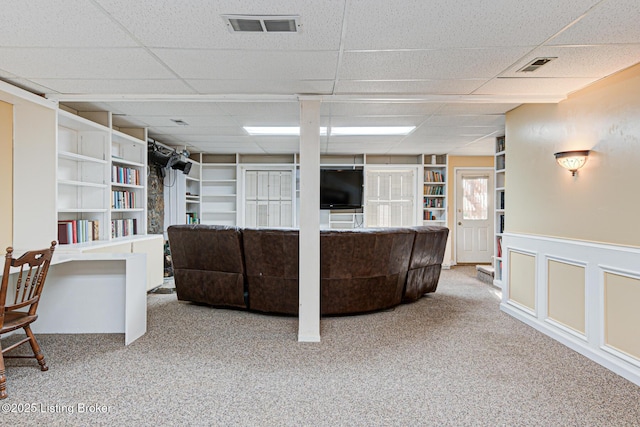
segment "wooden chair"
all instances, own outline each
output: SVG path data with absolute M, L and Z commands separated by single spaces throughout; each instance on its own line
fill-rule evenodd
M 4 358 L 36 358 L 42 371 L 48 370 L 44 357 L 30 326 L 37 318 L 36 312 L 56 243 L 53 241 L 50 248 L 40 250 L 28 251 L 18 258 L 13 258 L 13 248 L 7 248 L 4 270 L 0 290 L 0 337 L 4 334 L 22 328 L 25 332 L 27 337 L 5 349 L 0 345 L 0 399 L 7 398 Z M 34 356 L 4 356 L 5 353 L 27 342 L 30 343 Z M 11 267 L 18 270 L 15 273 L 15 295 L 12 302 L 7 300 L 10 279 Z M 19 310 L 26 307 L 26 310 Z

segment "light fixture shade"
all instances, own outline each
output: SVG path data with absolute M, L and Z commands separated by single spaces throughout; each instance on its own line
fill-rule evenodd
M 572 176 L 575 176 L 577 170 L 584 166 L 587 160 L 590 150 L 576 150 L 572 151 L 557 152 L 554 155 L 558 164 L 572 172 Z

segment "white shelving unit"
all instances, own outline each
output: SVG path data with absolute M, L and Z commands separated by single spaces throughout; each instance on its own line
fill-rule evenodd
M 200 201 L 201 215 L 201 224 L 223 225 L 233 226 L 237 224 L 237 186 L 238 162 L 237 155 L 222 155 L 202 154 L 200 186 L 201 185 Z
M 146 235 L 147 209 L 146 176 L 147 160 L 147 146 L 146 142 L 128 135 L 120 131 L 112 130 L 111 135 L 111 198 L 110 202 L 111 214 L 111 239 L 139 234 Z
M 423 168 L 424 172 L 423 189 L 423 198 L 422 202 L 423 208 L 423 225 L 432 225 L 447 226 L 447 155 L 434 155 L 428 154 L 423 156 Z
M 57 191 L 56 210 L 58 225 L 58 236 L 62 244 L 69 245 L 86 244 L 96 241 L 107 242 L 120 237 L 146 234 L 147 208 L 146 180 L 147 158 L 146 141 L 134 137 L 115 129 L 63 110 L 58 110 L 58 123 L 57 168 L 56 173 Z M 76 242 L 63 243 L 68 239 L 62 235 L 65 225 L 60 223 L 76 223 Z M 105 112 L 100 116 L 110 121 L 109 113 Z
M 502 246 L 502 238 L 504 230 L 505 220 L 505 193 L 506 141 L 504 136 L 496 137 L 495 170 L 495 221 L 494 228 L 495 232 L 494 259 L 494 285 L 502 288 L 502 273 L 503 269 Z
M 82 241 L 109 240 L 109 223 L 110 215 L 108 203 L 110 197 L 110 188 L 109 169 L 111 164 L 110 153 L 110 129 L 86 119 L 60 110 L 58 117 L 57 171 L 56 177 L 57 189 L 56 211 L 59 227 L 61 222 L 79 224 L 79 221 L 87 221 L 86 225 L 92 227 L 89 235 L 79 237 Z M 63 235 L 61 242 L 67 241 Z
M 200 223 L 201 213 L 201 196 L 202 192 L 201 185 L 201 169 L 200 154 L 197 154 L 187 160 L 192 163 L 190 171 L 185 177 L 185 203 L 186 207 L 185 224 L 196 224 Z

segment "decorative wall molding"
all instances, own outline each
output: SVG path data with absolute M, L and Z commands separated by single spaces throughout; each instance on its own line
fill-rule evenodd
M 504 266 L 503 295 L 501 310 L 518 319 L 616 373 L 640 386 L 640 355 L 629 354 L 606 344 L 605 332 L 606 324 L 605 309 L 605 274 L 610 273 L 623 276 L 632 280 L 637 280 L 640 287 L 640 248 L 625 246 L 541 236 L 512 233 L 505 233 L 503 239 Z M 580 334 L 548 317 L 548 264 L 550 260 L 585 267 L 585 335 Z M 536 269 L 535 280 L 536 310 L 532 311 L 509 299 L 510 274 L 509 251 L 527 254 L 535 256 Z

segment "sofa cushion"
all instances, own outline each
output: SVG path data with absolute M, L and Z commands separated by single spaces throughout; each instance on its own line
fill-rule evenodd
M 171 252 L 176 290 L 178 299 L 219 306 L 246 308 L 244 276 L 244 263 L 241 230 L 235 227 L 208 225 L 172 225 L 167 230 Z
M 243 229 L 243 235 L 244 251 L 245 255 L 247 288 L 249 296 L 249 309 L 257 311 L 298 315 L 298 286 L 299 234 L 298 230 L 288 229 Z
M 412 250 L 407 278 L 402 301 L 407 302 L 418 300 L 424 293 L 435 292 L 439 279 L 449 231 L 447 227 L 431 226 L 411 227 L 415 233 L 415 237 Z

